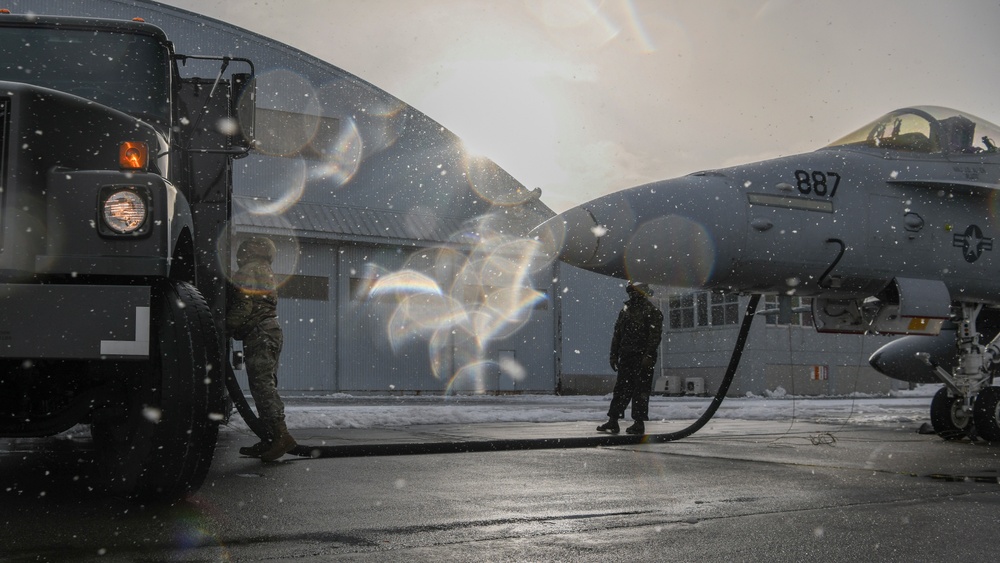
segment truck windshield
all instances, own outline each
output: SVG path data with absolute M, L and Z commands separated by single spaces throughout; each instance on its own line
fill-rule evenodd
M 9 27 L 0 30 L 0 80 L 32 84 L 79 96 L 149 121 L 169 123 L 169 62 L 167 48 L 153 37 L 109 31 L 58 29 L 39 27 Z

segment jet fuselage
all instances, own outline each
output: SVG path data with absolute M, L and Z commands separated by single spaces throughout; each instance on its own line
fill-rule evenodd
M 809 153 L 694 174 L 628 189 L 590 201 L 549 220 L 535 232 L 561 246 L 560 259 L 582 268 L 622 278 L 665 285 L 736 292 L 789 294 L 844 299 L 875 296 L 897 278 L 943 281 L 952 300 L 1000 304 L 996 216 L 1000 186 L 1000 155 L 991 144 L 952 151 L 944 149 L 945 132 L 937 128 L 949 118 L 934 119 L 923 137 L 908 137 L 905 129 L 889 136 L 875 123 L 861 136 Z M 912 108 L 887 115 L 882 121 L 915 120 L 930 111 L 949 112 L 943 108 Z M 993 134 L 994 126 L 979 120 L 980 132 Z

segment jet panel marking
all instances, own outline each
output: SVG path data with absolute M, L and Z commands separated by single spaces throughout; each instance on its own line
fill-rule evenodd
M 759 205 L 818 212 L 833 213 L 834 210 L 832 202 L 825 200 L 819 200 L 808 198 L 793 197 L 754 193 L 749 193 L 748 197 L 751 205 Z
M 963 256 L 967 262 L 972 263 L 976 262 L 981 256 L 984 251 L 992 251 L 993 247 L 993 237 L 984 237 L 979 226 L 973 224 L 969 226 L 963 234 L 954 234 L 953 239 L 953 246 L 958 247 L 963 249 Z
M 804 195 L 814 194 L 820 196 L 826 196 L 829 190 L 829 197 L 834 197 L 841 179 L 841 175 L 838 172 L 808 171 L 800 169 L 795 171 L 796 186 L 800 193 Z M 831 187 L 829 183 L 831 178 L 833 182 Z

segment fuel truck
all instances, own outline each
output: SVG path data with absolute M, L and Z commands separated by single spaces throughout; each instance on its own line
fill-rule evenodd
M 113 493 L 139 499 L 176 500 L 197 489 L 206 478 L 227 404 L 223 380 L 227 359 L 224 324 L 232 186 L 232 160 L 248 153 L 252 146 L 254 65 L 244 58 L 177 55 L 163 30 L 146 22 L 11 14 L 0 10 L 0 243 L 0 437 L 45 437 L 89 426 L 100 481 Z M 195 66 L 207 68 L 203 78 L 181 76 Z

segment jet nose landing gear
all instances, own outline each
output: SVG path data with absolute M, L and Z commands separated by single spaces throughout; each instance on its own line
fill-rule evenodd
M 973 420 L 978 436 L 990 442 L 1000 442 L 1000 396 L 1000 387 L 990 386 L 981 390 L 975 399 L 973 411 Z
M 980 438 L 990 442 L 1000 442 L 1000 387 L 993 386 L 994 372 L 1000 365 L 1000 333 L 985 347 L 980 345 L 981 333 L 976 330 L 976 319 L 983 308 L 982 304 L 963 303 L 961 323 L 957 332 L 958 361 L 951 374 L 931 361 L 929 354 L 918 353 L 917 358 L 926 363 L 945 386 L 936 393 L 931 404 L 931 422 L 935 431 L 945 440 L 972 439 Z
M 974 432 L 974 424 L 971 411 L 966 407 L 964 397 L 957 395 L 952 395 L 947 387 L 943 387 L 935 395 L 932 400 L 930 412 L 932 426 L 937 434 L 945 440 L 959 440 L 971 436 Z

